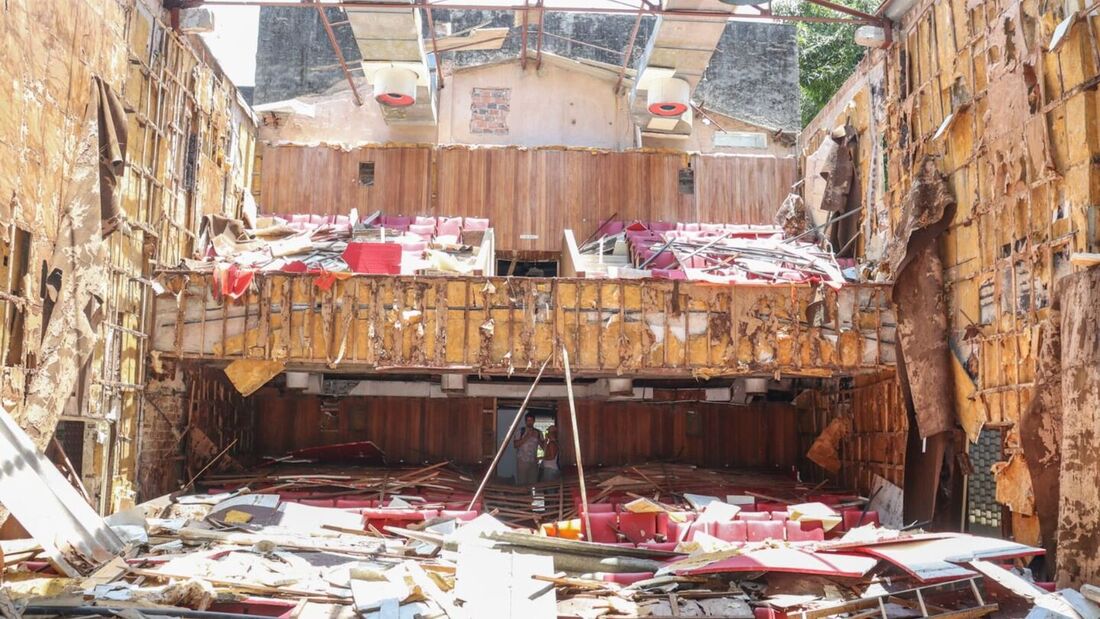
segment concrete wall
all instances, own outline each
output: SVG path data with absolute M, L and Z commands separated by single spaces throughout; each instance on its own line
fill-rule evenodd
M 709 110 L 710 123 L 700 114 L 695 114 L 693 135 L 685 140 L 644 138 L 638 145 L 627 96 L 614 96 L 615 75 L 562 64 L 569 61 L 548 58 L 538 70 L 533 59 L 524 70 L 518 60 L 457 70 L 444 76 L 445 87 L 438 92 L 438 122 L 437 126 L 386 125 L 377 103 L 369 97 L 373 87 L 362 78 L 356 82 L 365 100 L 362 106 L 355 105 L 348 89 L 329 94 L 303 97 L 301 101 L 313 106 L 313 116 L 261 114 L 260 140 L 273 145 L 308 145 L 327 144 L 350 148 L 373 144 L 394 143 L 586 147 L 619 150 L 642 146 L 691 152 L 787 156 L 796 152 L 788 133 L 781 136 L 769 128 L 758 126 Z M 765 134 L 766 149 L 714 146 L 715 136 L 722 131 L 745 131 Z
M 566 70 L 546 61 L 537 71 L 532 60 L 525 72 L 517 61 L 456 71 L 441 94 L 439 143 L 535 146 L 563 145 L 621 149 L 633 146 L 633 127 L 625 99 L 614 96 L 613 81 L 577 71 Z M 479 132 L 470 121 L 482 104 L 473 102 L 475 89 L 508 89 L 508 110 L 491 110 L 505 113 L 507 129 L 504 133 Z

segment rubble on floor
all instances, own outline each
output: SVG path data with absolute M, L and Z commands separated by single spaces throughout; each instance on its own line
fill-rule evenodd
M 130 530 L 115 532 L 130 543 L 123 554 L 78 577 L 62 577 L 32 541 L 5 542 L 5 591 L 16 608 L 29 615 L 149 614 L 220 618 L 251 615 L 319 617 L 688 617 L 935 617 L 1032 616 L 1092 616 L 1094 592 L 1057 591 L 1029 579 L 1026 561 L 1043 550 L 1008 541 L 969 535 L 895 530 L 877 526 L 878 517 L 864 498 L 765 471 L 708 470 L 680 464 L 662 463 L 595 469 L 585 478 L 590 498 L 587 509 L 577 497 L 575 476 L 529 489 L 494 483 L 477 498 L 477 478 L 446 462 L 418 467 L 309 464 L 288 456 L 240 474 L 210 476 L 201 482 L 205 491 L 160 497 L 128 515 Z
M 591 267 L 593 262 L 607 269 L 585 269 L 591 273 L 606 272 L 608 277 L 650 277 L 698 281 L 722 284 L 812 283 L 821 282 L 838 289 L 846 280 L 833 254 L 819 247 L 803 234 L 787 238 L 779 226 L 672 222 L 607 221 L 593 237 L 578 246 L 579 258 Z
M 248 222 L 215 215 L 206 216 L 200 228 L 199 243 L 201 260 L 184 259 L 182 266 L 191 271 L 213 271 L 219 284 L 219 293 L 237 299 L 247 291 L 256 272 L 304 273 L 318 275 L 318 286 L 330 286 L 333 278 L 361 274 L 492 274 L 493 263 L 492 232 L 487 219 L 470 217 L 390 216 L 376 212 L 361 219 L 355 211 L 349 215 L 328 216 L 304 214 L 258 216 Z

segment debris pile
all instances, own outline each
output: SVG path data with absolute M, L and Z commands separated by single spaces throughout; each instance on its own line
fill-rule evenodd
M 587 259 L 620 264 L 609 277 L 651 277 L 709 282 L 718 284 L 785 283 L 823 283 L 837 288 L 846 280 L 833 254 L 804 239 L 804 234 L 785 239 L 783 229 L 777 226 L 689 223 L 609 221 L 605 223 L 594 237 L 581 244 L 578 252 Z
M 482 274 L 491 269 L 492 233 L 487 219 L 469 217 L 389 216 L 376 212 L 362 219 L 353 214 L 328 216 L 301 214 L 282 216 L 257 216 L 251 226 L 242 221 L 214 215 L 204 217 L 199 234 L 200 259 L 183 261 L 182 267 L 192 271 L 214 271 L 220 293 L 237 298 L 247 291 L 256 272 L 311 273 L 319 276 L 319 282 L 332 281 L 333 276 L 349 276 L 353 274 Z
M 1025 563 L 1043 550 L 1009 541 L 959 534 L 893 530 L 877 526 L 878 517 L 864 498 L 768 472 L 730 472 L 666 463 L 598 469 L 585 478 L 592 495 L 587 505 L 576 493 L 577 477 L 529 489 L 490 484 L 480 497 L 473 478 L 446 462 L 417 467 L 333 464 L 333 454 L 350 454 L 362 462 L 381 457 L 365 445 L 296 453 L 264 463 L 259 470 L 205 478 L 205 492 L 164 496 L 107 523 L 119 538 L 128 540 L 125 552 L 78 575 L 61 576 L 52 562 L 38 559 L 34 542 L 5 543 L 6 591 L 15 607 L 29 614 L 176 613 L 208 618 L 238 615 L 404 617 L 784 617 L 982 617 L 1004 608 L 1054 608 L 1092 603 L 1076 592 L 1052 593 L 1028 579 Z

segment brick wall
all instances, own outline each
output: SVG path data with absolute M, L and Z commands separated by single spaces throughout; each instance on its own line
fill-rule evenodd
M 478 134 L 507 135 L 509 131 L 507 123 L 507 118 L 510 108 L 511 88 L 478 88 L 474 87 L 471 93 L 471 112 L 470 129 L 471 133 Z
M 138 500 L 148 500 L 178 489 L 184 470 L 184 455 L 181 443 L 182 433 L 186 424 L 187 396 L 187 386 L 182 372 L 178 371 L 164 378 L 149 381 L 144 392 L 145 402 L 144 418 L 140 430 L 141 451 L 139 455 L 138 476 Z

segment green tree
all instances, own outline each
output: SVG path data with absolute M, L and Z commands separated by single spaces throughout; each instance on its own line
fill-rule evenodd
M 850 76 L 867 49 L 854 42 L 855 26 L 846 24 L 807 22 L 797 22 L 797 40 L 799 51 L 801 106 L 802 126 L 806 126 L 818 113 Z M 772 5 L 776 14 L 809 16 L 836 17 L 839 13 L 804 0 L 779 0 Z M 833 0 L 838 3 L 869 13 L 873 12 L 879 3 L 875 0 Z

